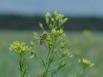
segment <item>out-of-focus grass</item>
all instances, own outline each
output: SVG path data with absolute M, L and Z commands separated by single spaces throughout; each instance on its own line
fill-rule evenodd
M 18 77 L 17 65 L 17 61 L 15 55 L 12 53 L 11 52 L 9 49 L 11 43 L 16 40 L 23 40 L 29 42 L 31 40 L 33 40 L 33 36 L 32 36 L 33 34 L 32 33 L 34 32 L 30 31 L 0 31 L 0 77 Z M 91 74 L 90 75 L 88 71 L 87 76 L 90 77 L 103 77 L 102 73 L 103 69 L 103 60 L 102 62 L 103 56 L 103 33 L 101 32 L 93 32 L 92 35 L 92 45 L 90 49 L 90 51 L 89 49 L 85 55 L 91 59 L 93 59 L 91 60 L 95 63 L 95 67 L 90 70 Z M 66 32 L 67 34 L 67 39 L 74 41 L 78 41 L 81 42 L 83 40 L 82 33 L 80 32 Z M 74 72 L 68 72 L 68 68 L 66 72 L 65 70 L 65 74 L 71 74 L 71 76 L 69 77 L 72 77 L 73 73 Z M 78 44 L 77 42 L 77 45 L 71 45 L 73 46 L 77 46 Z M 82 45 L 81 47 L 78 48 L 81 49 L 82 49 Z M 75 65 L 74 67 L 71 68 L 74 69 Z M 34 70 L 33 72 L 35 72 Z

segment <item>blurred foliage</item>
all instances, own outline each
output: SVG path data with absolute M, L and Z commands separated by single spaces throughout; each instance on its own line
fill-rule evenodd
M 4 29 L 11 30 L 35 30 L 33 29 L 38 30 L 39 30 L 38 23 L 39 22 L 43 22 L 43 25 L 44 23 L 46 28 L 46 24 L 44 19 L 43 16 L 38 15 L 32 16 L 28 17 L 30 16 L 26 16 L 12 15 L 5 15 L 7 16 L 4 15 L 2 16 L 0 16 L 0 27 L 1 31 L 2 29 L 6 30 Z M 94 18 L 96 17 L 82 18 L 83 17 L 79 18 L 80 17 L 76 18 L 69 17 L 69 20 L 71 21 L 69 21 L 64 24 L 65 25 L 64 29 L 65 27 L 65 30 L 83 30 L 87 29 L 94 30 L 98 30 L 102 31 L 103 29 L 103 25 L 102 27 L 103 23 L 103 18 Z
M 103 47 L 102 49 L 103 41 L 102 33 L 96 33 L 86 30 L 82 33 L 78 32 L 67 32 L 66 35 L 67 33 L 67 37 L 69 44 L 68 48 L 69 47 L 71 52 L 78 56 L 80 54 L 81 54 L 85 55 L 82 57 L 88 57 L 88 59 L 90 59 L 94 62 L 95 66 L 95 67 L 91 69 L 92 70 L 86 72 L 84 75 L 90 77 L 102 77 L 102 73 L 101 71 L 103 70 L 102 63 L 103 65 L 102 58 L 103 58 L 102 53 Z M 0 37 L 1 35 L 0 42 L 1 43 L 0 50 L 0 72 L 1 70 L 0 75 L 3 77 L 15 77 L 15 74 L 16 76 L 17 77 L 18 77 L 18 74 L 16 74 L 16 68 L 15 70 L 15 66 L 17 69 L 17 61 L 13 54 L 9 52 L 8 53 L 8 49 L 12 41 L 17 40 L 22 40 L 20 41 L 24 40 L 28 42 L 29 40 L 33 40 L 31 32 L 26 31 L 22 32 L 18 31 L 10 32 L 5 32 L 7 31 L 3 32 L 4 31 L 0 32 Z M 69 76 L 74 77 L 73 75 L 74 75 L 73 71 L 72 70 L 79 71 L 76 69 L 78 66 L 77 64 L 75 67 L 76 60 L 72 60 L 75 62 L 71 64 L 70 64 L 68 69 L 66 66 L 66 70 L 64 75 L 60 75 L 62 76 L 66 76 L 65 77 L 69 75 Z M 34 62 L 33 62 L 30 67 L 31 70 L 33 71 L 38 70 L 36 69 L 40 66 Z M 87 40 L 83 38 L 85 37 L 84 36 L 88 34 L 91 35 L 91 39 L 89 39 L 93 41 L 91 42 L 85 41 Z M 31 77 L 36 73 L 32 72 L 31 72 Z M 80 52 L 85 49 L 85 47 L 86 49 L 86 51 Z M 89 45 L 87 48 L 85 46 L 85 45 L 87 46 Z M 33 68 L 34 66 L 35 64 L 35 69 Z M 91 44 L 90 46 L 89 44 L 91 43 Z M 61 76 L 59 75 L 58 75 L 59 77 Z M 68 71 L 70 71 L 71 69 L 71 72 Z M 61 74 L 62 70 L 60 73 Z M 38 71 L 40 71 L 39 69 Z M 41 71 L 42 73 L 42 70 Z
M 33 40 L 31 32 L 25 31 L 20 32 L 20 31 L 7 32 L 5 31 L 6 32 L 1 31 L 0 34 L 0 45 L 1 43 L 0 48 L 0 76 L 3 77 L 18 77 L 17 65 L 17 61 L 15 57 L 15 55 L 14 55 L 10 52 L 8 52 L 8 49 L 12 41 L 17 40 L 23 40 L 28 42 L 29 40 Z M 92 34 L 91 38 L 92 40 L 91 44 L 89 48 L 87 47 L 86 51 L 85 51 L 82 53 L 86 59 L 86 57 L 87 57 L 93 61 L 95 65 L 91 70 L 87 71 L 84 75 L 84 77 L 101 77 L 103 76 L 102 74 L 103 68 L 102 64 L 103 66 L 102 58 L 103 60 L 103 55 L 102 53 L 103 49 L 102 45 L 103 47 L 103 37 L 102 35 L 103 33 L 93 32 L 90 31 L 89 30 L 90 34 Z M 67 38 L 69 43 L 69 47 L 72 53 L 74 53 L 78 56 L 79 54 L 82 50 L 82 47 L 84 51 L 85 48 L 83 48 L 85 44 L 85 43 L 89 44 L 86 42 L 84 41 L 87 39 L 84 39 L 85 30 L 83 33 L 77 32 L 73 32 L 65 33 L 67 34 Z M 78 61 L 73 59 L 74 63 L 68 63 L 70 64 L 68 69 L 66 66 L 64 73 L 65 71 L 65 74 L 61 75 L 61 72 L 59 72 L 57 77 L 66 77 L 70 76 L 71 77 L 75 77 L 74 74 L 74 70 L 77 71 L 78 71 L 78 68 L 75 67 L 79 66 L 78 67 L 80 66 L 76 64 L 77 62 Z M 28 73 L 31 73 L 31 77 L 33 77 L 35 70 L 37 70 L 38 67 L 41 67 L 39 65 L 33 62 L 32 63 L 30 66 L 30 70 L 32 70 L 32 73 L 31 71 Z M 42 74 L 42 70 L 40 70 L 38 69 L 39 74 L 41 72 Z M 88 35 L 88 30 L 86 30 L 86 31 Z M 41 48 L 38 50 L 42 50 Z M 34 66 L 35 64 L 35 68 L 33 68 Z M 71 66 L 72 64 L 72 67 L 70 67 Z M 78 53 L 76 53 L 77 51 Z M 70 70 L 72 71 L 69 71 Z

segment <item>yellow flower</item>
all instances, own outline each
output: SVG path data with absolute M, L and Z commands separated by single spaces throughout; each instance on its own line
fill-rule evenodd
M 85 68 L 86 68 L 94 66 L 94 65 L 90 60 L 82 58 L 84 59 L 78 61 L 81 63 L 82 63 Z
M 59 32 L 55 30 L 57 29 L 52 29 L 51 34 L 54 36 L 58 36 L 58 34 Z
M 53 34 L 51 35 L 58 36 L 60 35 L 63 34 L 64 30 L 63 32 L 63 29 L 58 30 L 54 29 L 52 29 L 51 33 Z
M 31 48 L 27 46 L 25 42 L 24 42 L 17 41 L 13 42 L 11 46 L 11 50 L 15 51 L 17 53 L 22 54 L 20 53 L 25 53 L 25 52 L 30 50 Z

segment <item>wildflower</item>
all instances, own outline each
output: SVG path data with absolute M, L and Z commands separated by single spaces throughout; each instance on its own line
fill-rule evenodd
M 83 64 L 84 68 L 93 67 L 94 65 L 90 60 L 82 58 L 84 59 L 78 61 Z
M 55 30 L 57 29 L 52 29 L 51 31 L 51 35 L 56 36 L 58 36 L 58 31 Z
M 46 21 L 47 25 L 50 21 L 49 18 L 50 20 L 51 16 L 50 12 L 47 12 L 45 16 Z
M 16 41 L 14 42 L 13 42 L 11 46 L 11 50 L 13 50 L 17 53 L 22 54 L 20 53 L 24 53 L 30 50 L 31 48 L 27 46 L 25 42 Z
M 62 34 L 63 34 L 64 30 L 63 32 L 63 29 L 58 30 L 54 29 L 52 29 L 51 32 L 52 35 L 56 37 Z

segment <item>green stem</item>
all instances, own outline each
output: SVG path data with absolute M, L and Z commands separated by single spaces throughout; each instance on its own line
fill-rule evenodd
M 52 61 L 50 62 L 51 59 L 53 59 L 53 56 L 54 44 L 51 49 L 50 47 L 49 50 L 47 57 L 46 56 L 47 61 L 45 71 L 43 77 L 47 77 L 48 71 L 52 63 Z
M 84 77 L 85 69 L 82 69 L 77 76 L 78 77 Z
M 20 54 L 19 57 L 19 65 L 20 77 L 26 77 L 26 68 L 24 63 L 24 59 L 22 54 Z

